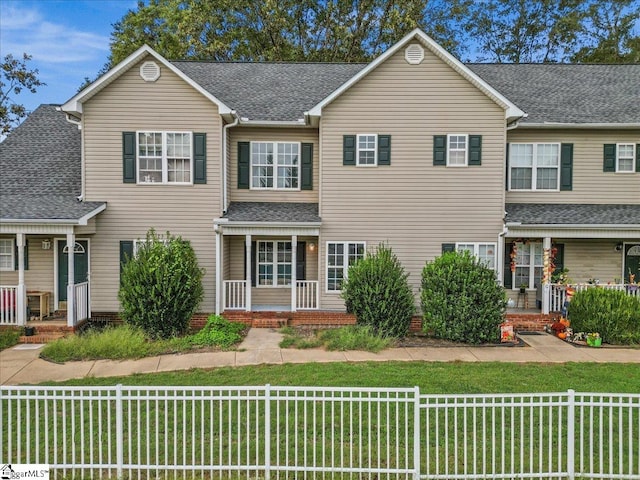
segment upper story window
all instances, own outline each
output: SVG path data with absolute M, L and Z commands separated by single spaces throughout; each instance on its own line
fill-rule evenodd
M 137 161 L 138 183 L 143 184 L 161 183 L 166 184 L 192 184 L 192 134 L 188 132 L 170 132 L 142 131 L 137 133 Z
M 478 260 L 488 268 L 495 270 L 496 268 L 496 243 L 456 243 L 456 251 L 461 252 L 467 251 L 472 255 L 478 258 Z
M 284 189 L 295 190 L 299 189 L 300 179 L 300 143 L 274 142 L 251 142 L 251 189 Z
M 377 165 L 377 134 L 359 134 L 357 137 L 357 166 L 373 166 Z
M 447 137 L 447 166 L 466 166 L 468 157 L 468 136 L 465 134 L 449 134 Z
M 348 268 L 360 259 L 364 258 L 365 252 L 365 242 L 327 242 L 327 292 L 337 292 L 341 291 L 342 282 L 347 277 Z
M 14 243 L 12 239 L 0 239 L 0 271 L 10 271 L 14 270 L 15 261 L 14 258 Z
M 510 179 L 510 190 L 532 190 L 555 191 L 559 190 L 560 170 L 560 144 L 511 143 L 509 151 Z
M 616 172 L 625 173 L 631 173 L 635 171 L 635 144 L 617 144 L 616 167 Z

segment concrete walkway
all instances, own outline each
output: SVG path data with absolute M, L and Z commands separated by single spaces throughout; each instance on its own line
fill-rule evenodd
M 273 329 L 251 329 L 237 351 L 175 354 L 121 361 L 106 360 L 71 362 L 57 364 L 40 359 L 39 354 L 43 345 L 24 344 L 0 351 L 0 385 L 35 384 L 46 381 L 62 381 L 75 378 L 125 376 L 133 374 L 187 370 L 193 368 L 208 368 L 265 364 L 329 362 L 395 361 L 462 362 L 533 362 L 552 363 L 575 362 L 603 362 L 640 363 L 640 349 L 598 348 L 583 348 L 575 347 L 548 334 L 522 336 L 527 345 L 523 347 L 413 347 L 388 349 L 377 354 L 363 351 L 332 352 L 319 349 L 302 350 L 292 349 L 281 349 L 279 345 L 282 335 Z

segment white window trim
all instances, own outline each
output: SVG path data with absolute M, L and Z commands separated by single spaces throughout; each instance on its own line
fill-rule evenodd
M 632 143 L 616 143 L 616 162 L 615 169 L 616 173 L 626 174 L 635 173 L 636 144 Z M 631 162 L 632 166 L 631 170 L 620 170 L 619 166 L 620 154 L 620 146 L 632 146 Z
M 446 166 L 451 167 L 467 167 L 469 162 L 469 135 L 462 133 L 453 133 L 451 134 L 447 134 L 446 153 Z M 461 136 L 465 137 L 465 163 L 462 165 L 450 164 L 450 137 Z M 461 151 L 459 148 L 454 151 Z
M 343 280 L 347 279 L 349 266 L 348 259 L 348 248 L 349 244 L 361 244 L 363 247 L 363 255 L 366 256 L 367 250 L 367 245 L 365 241 L 325 241 L 325 293 L 332 294 L 340 294 L 343 290 L 330 290 L 328 287 L 329 282 L 328 273 L 328 269 L 330 268 L 328 260 L 329 250 L 329 244 L 341 244 L 345 246 L 345 251 L 342 269 L 344 270 Z
M 560 188 L 561 180 L 560 176 L 561 172 L 561 144 L 556 142 L 550 142 L 546 143 L 542 142 L 535 143 L 531 142 L 513 142 L 509 144 L 509 146 L 518 145 L 533 145 L 532 172 L 532 188 L 528 189 L 514 189 L 512 186 L 512 172 L 513 166 L 511 157 L 513 150 L 509 148 L 509 191 L 520 192 L 559 192 Z M 557 185 L 556 189 L 537 189 L 537 151 L 539 145 L 557 145 L 558 149 L 558 164 L 556 168 L 558 172 L 557 179 Z M 551 168 L 553 167 L 545 166 L 543 168 Z M 524 167 L 514 167 L 517 168 L 526 168 Z
M 531 262 L 529 265 L 519 264 L 516 263 L 516 269 L 519 267 L 529 267 L 529 284 L 528 289 L 535 289 L 535 269 L 539 267 L 543 267 L 544 264 L 536 265 L 535 260 L 535 252 L 533 252 L 532 247 L 533 245 L 538 244 L 542 246 L 542 242 L 529 242 L 530 250 L 530 256 Z M 512 290 L 515 291 L 520 289 L 520 285 L 516 285 L 516 271 L 510 272 L 512 276 Z M 522 243 L 517 245 L 523 245 Z M 543 254 L 544 256 L 544 249 Z
M 250 180 L 249 185 L 251 190 L 264 190 L 269 191 L 273 190 L 282 191 L 301 191 L 302 153 L 301 142 L 281 141 L 261 141 L 257 140 L 250 142 L 250 160 L 249 164 L 250 168 Z M 274 154 L 274 160 L 273 167 L 274 171 L 273 178 L 273 187 L 253 187 L 253 147 L 254 143 L 268 143 L 273 144 Z M 297 175 L 298 183 L 298 187 L 296 188 L 278 187 L 278 161 L 277 148 L 279 144 L 298 144 L 298 177 Z M 287 167 L 291 167 L 291 165 L 282 165 Z
M 480 246 L 491 246 L 494 250 L 493 260 L 494 266 L 492 269 L 497 272 L 498 266 L 497 251 L 497 247 L 496 243 L 492 242 L 457 242 L 455 245 L 456 251 L 458 251 L 461 245 L 473 245 L 474 250 L 473 254 L 476 258 L 480 259 L 479 254 L 479 250 Z
M 362 134 L 356 134 L 356 166 L 361 167 L 378 167 L 378 135 L 371 133 L 367 134 L 366 133 Z M 371 137 L 372 135 L 374 138 L 374 145 L 373 150 L 374 154 L 374 164 L 364 164 L 360 163 L 360 137 Z M 372 149 L 362 149 L 362 151 L 371 151 Z
M 290 262 L 278 262 L 278 251 L 277 244 L 281 242 L 286 243 L 292 243 L 290 240 L 256 240 L 256 262 L 254 276 L 255 274 L 255 288 L 264 288 L 268 289 L 279 288 L 286 288 L 288 289 L 292 287 L 291 280 L 289 284 L 281 285 L 277 284 L 278 276 L 278 265 L 291 265 L 292 273 L 294 268 L 297 268 L 293 263 L 293 244 L 291 245 L 292 261 Z M 261 285 L 259 282 L 259 267 L 261 263 L 259 260 L 259 252 L 260 250 L 259 245 L 262 243 L 269 243 L 273 244 L 273 260 L 271 263 L 273 268 L 272 273 L 272 277 L 271 279 L 273 283 L 269 285 Z M 265 261 L 261 264 L 267 264 Z
M 136 183 L 139 185 L 178 185 L 182 186 L 189 185 L 193 185 L 194 175 L 194 157 L 193 152 L 194 148 L 193 141 L 193 132 L 187 131 L 174 131 L 152 130 L 142 130 L 140 131 L 136 131 Z M 162 182 L 148 182 L 140 181 L 140 170 L 139 147 L 139 135 L 147 133 L 161 133 L 162 137 Z M 189 134 L 190 142 L 190 182 L 168 182 L 168 163 L 166 146 L 167 146 L 166 140 L 167 134 Z
M 0 271 L 15 271 L 15 243 L 14 239 L 8 238 L 4 238 L 6 239 L 0 239 L 0 242 L 8 242 L 10 245 L 10 253 L 8 254 L 2 254 L 3 257 L 6 257 L 10 256 L 10 263 L 9 268 L 0 268 Z
M 133 242 L 133 256 L 136 256 L 138 251 L 140 247 L 140 245 L 143 245 L 147 243 L 147 239 L 134 239 Z M 166 247 L 169 243 L 169 240 L 165 239 L 159 239 Z

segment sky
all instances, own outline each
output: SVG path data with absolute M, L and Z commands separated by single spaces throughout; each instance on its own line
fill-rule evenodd
M 30 69 L 36 68 L 40 71 L 37 77 L 48 85 L 37 88 L 37 93 L 33 94 L 24 90 L 19 96 L 12 97 L 14 101 L 24 105 L 30 112 L 43 103 L 61 104 L 74 96 L 85 77 L 94 78 L 107 61 L 109 53 L 109 41 L 113 23 L 121 19 L 129 9 L 136 8 L 137 0 L 0 0 L 0 57 L 4 58 L 9 53 L 21 59 L 24 52 L 34 57 L 27 64 Z

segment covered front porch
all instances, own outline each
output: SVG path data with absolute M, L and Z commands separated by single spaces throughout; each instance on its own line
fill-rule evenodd
M 215 220 L 216 242 L 216 284 L 223 287 L 216 289 L 216 314 L 228 311 L 291 311 L 315 310 L 319 308 L 318 251 L 320 220 L 317 214 L 317 204 L 249 202 L 237 202 L 231 204 L 225 216 Z

